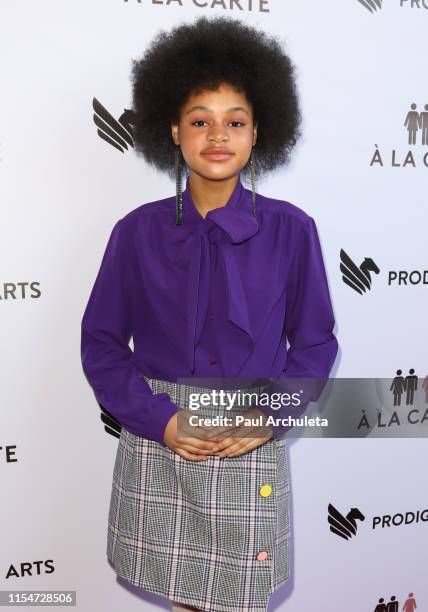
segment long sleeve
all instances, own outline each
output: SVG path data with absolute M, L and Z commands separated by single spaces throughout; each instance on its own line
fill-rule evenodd
M 276 410 L 268 406 L 261 406 L 260 410 L 265 414 L 280 418 L 288 416 L 296 418 L 304 412 L 310 401 L 317 401 L 327 381 L 338 351 L 338 342 L 333 333 L 335 322 L 321 248 L 315 221 L 308 215 L 299 245 L 292 261 L 286 284 L 286 316 L 285 331 L 289 346 L 287 353 L 286 365 L 280 376 L 272 380 L 266 392 L 292 393 L 303 388 L 302 402 L 297 406 L 280 408 Z M 273 438 L 282 437 L 291 426 L 274 426 Z M 306 379 L 295 382 L 294 379 Z
M 118 420 L 124 428 L 137 435 L 154 440 L 163 444 L 164 431 L 169 420 L 180 408 L 170 400 L 168 393 L 154 394 L 133 363 L 133 351 L 128 347 L 132 334 L 132 307 L 134 298 L 135 278 L 132 274 L 135 265 L 132 240 L 127 238 L 123 226 L 123 220 L 119 220 L 113 228 L 92 290 L 81 323 L 81 359 L 84 372 L 98 402 Z

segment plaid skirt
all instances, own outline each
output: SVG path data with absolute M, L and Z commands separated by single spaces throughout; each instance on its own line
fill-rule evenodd
M 133 434 L 122 427 L 115 461 L 108 519 L 107 556 L 118 576 L 143 589 L 208 612 L 266 612 L 270 594 L 281 586 L 289 578 L 289 482 L 286 440 L 271 440 L 252 450 L 236 457 L 219 457 L 212 455 L 203 461 L 186 460 L 165 445 Z M 154 393 L 167 392 L 180 408 L 188 410 L 189 394 L 202 388 L 147 377 L 142 375 Z M 197 416 L 204 416 L 201 408 Z

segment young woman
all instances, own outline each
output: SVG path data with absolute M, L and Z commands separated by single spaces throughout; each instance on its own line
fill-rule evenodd
M 134 137 L 136 150 L 152 165 L 176 179 L 176 195 L 135 207 L 114 225 L 82 321 L 82 367 L 99 403 L 122 425 L 114 471 L 108 526 L 107 554 L 118 575 L 144 589 L 168 597 L 176 610 L 204 610 L 208 612 L 265 612 L 269 596 L 289 577 L 289 479 L 284 427 L 268 424 L 269 407 L 250 408 L 247 414 L 258 415 L 261 423 L 212 427 L 203 423 L 189 428 L 193 393 L 211 390 L 208 380 L 328 378 L 337 352 L 332 307 L 315 220 L 294 204 L 255 193 L 255 177 L 285 164 L 298 136 L 300 114 L 291 61 L 276 40 L 254 28 L 232 19 L 202 17 L 192 24 L 183 24 L 168 32 L 160 32 L 133 68 Z M 200 407 L 198 416 L 227 412 L 211 403 Z M 182 192 L 182 170 L 186 168 L 186 185 Z M 241 180 L 251 177 L 251 190 Z M 243 414 L 234 407 L 228 414 Z

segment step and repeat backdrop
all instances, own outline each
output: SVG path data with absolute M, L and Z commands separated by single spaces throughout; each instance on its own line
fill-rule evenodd
M 288 166 L 258 181 L 258 192 L 297 204 L 316 220 L 328 275 L 340 348 L 331 377 L 365 381 L 363 396 L 354 394 L 352 383 L 326 409 L 348 422 L 348 436 L 297 437 L 288 440 L 292 496 L 291 577 L 271 598 L 269 610 L 373 612 L 428 611 L 427 554 L 428 530 L 427 437 L 428 414 L 427 311 L 428 304 L 427 193 L 428 161 L 428 95 L 426 86 L 428 9 L 426 0 L 357 0 L 310 2 L 291 0 L 77 0 L 67 2 L 26 0 L 1 6 L 0 184 L 2 233 L 0 242 L 1 380 L 0 449 L 1 499 L 0 591 L 76 591 L 76 608 L 83 612 L 170 609 L 166 599 L 140 590 L 117 578 L 106 558 L 107 514 L 118 438 L 104 427 L 99 406 L 83 374 L 80 359 L 80 321 L 112 227 L 119 218 L 141 204 L 175 194 L 175 185 L 136 156 L 126 118 L 131 105 L 130 60 L 140 56 L 157 31 L 206 14 L 231 16 L 280 37 L 295 64 L 303 116 L 303 135 Z M 16 609 L 27 607 L 18 597 L 13 601 Z

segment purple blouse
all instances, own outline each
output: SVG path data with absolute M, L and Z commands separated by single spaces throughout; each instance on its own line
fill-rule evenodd
M 338 350 L 333 330 L 335 323 L 319 239 L 314 219 L 292 203 L 256 194 L 257 220 L 252 213 L 252 192 L 243 186 L 240 176 L 227 205 L 209 211 L 204 220 L 193 202 L 187 176 L 183 199 L 182 225 L 175 223 L 175 196 L 140 205 L 115 223 L 110 236 L 83 316 L 81 328 L 81 359 L 84 372 L 97 400 L 130 432 L 163 443 L 164 431 L 169 420 L 179 409 L 167 393 L 154 394 L 141 375 L 177 382 L 178 378 L 328 378 Z M 268 408 L 259 407 L 264 413 L 286 416 Z M 274 438 L 282 433 L 279 427 L 274 429 Z M 134 351 L 128 346 L 132 336 Z

